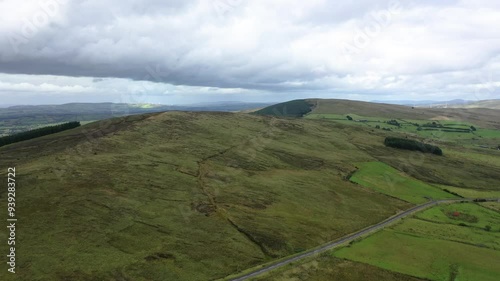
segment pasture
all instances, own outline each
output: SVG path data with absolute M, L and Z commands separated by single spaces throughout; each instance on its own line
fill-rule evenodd
M 500 228 L 500 213 L 485 208 L 477 204 L 469 203 L 459 203 L 435 207 L 418 214 L 414 218 L 406 219 L 401 223 L 390 228 L 379 232 L 357 243 L 334 252 L 335 256 L 369 264 L 397 272 L 431 280 L 493 281 L 498 279 L 500 272 L 498 265 L 500 258 Z M 492 228 L 487 228 L 488 224 Z
M 430 198 L 435 199 L 455 198 L 457 197 L 440 189 L 423 182 L 410 177 L 386 164 L 379 162 L 369 162 L 360 164 L 359 170 L 354 173 L 350 179 L 351 181 L 372 189 L 376 191 L 411 203 L 418 204 L 428 201 Z

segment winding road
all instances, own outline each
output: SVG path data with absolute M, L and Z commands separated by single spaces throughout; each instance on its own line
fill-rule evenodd
M 285 259 L 273 264 L 265 266 L 252 272 L 239 276 L 231 281 L 240 281 L 249 279 L 291 263 L 326 251 L 337 247 L 345 243 L 350 242 L 367 234 L 384 228 L 398 220 L 435 205 L 446 203 L 450 203 L 464 201 L 472 202 L 475 199 L 465 198 L 461 198 L 459 199 L 447 199 L 431 201 L 414 207 L 398 214 L 379 223 L 334 241 L 328 243 L 320 247 L 309 250 L 301 254 Z M 484 199 L 487 201 L 499 201 L 500 199 Z

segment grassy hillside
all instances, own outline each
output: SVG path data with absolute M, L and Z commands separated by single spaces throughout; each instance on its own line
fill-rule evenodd
M 263 115 L 281 117 L 302 117 L 307 114 L 312 110 L 313 103 L 306 100 L 295 100 L 270 106 L 257 111 L 253 112 L 253 114 L 258 115 Z
M 382 195 L 344 179 L 355 167 L 350 163 L 370 160 L 371 156 L 348 142 L 350 128 L 307 120 L 281 120 L 244 114 L 171 112 L 118 118 L 89 124 L 69 131 L 0 147 L 0 158 L 5 161 L 1 175 L 4 179 L 7 166 L 15 166 L 19 215 L 22 219 L 17 231 L 19 235 L 17 280 L 208 280 L 222 277 L 270 260 L 304 250 L 370 225 L 409 207 L 408 203 Z M 0 272 L 1 280 L 14 280 L 4 272 Z M 1 229 L 0 238 L 6 240 L 7 232 Z M 7 190 L 1 189 L 0 195 L 3 201 Z M 5 253 L 7 245 L 1 245 L 0 250 Z
M 426 108 L 397 105 L 346 100 L 341 100 L 329 99 L 325 100 L 321 99 L 312 99 L 307 101 L 313 104 L 315 108 L 308 114 L 313 116 L 319 114 L 331 114 L 342 115 L 345 119 L 345 115 L 356 114 L 361 116 L 382 119 L 435 120 L 440 121 L 453 120 L 458 123 L 465 122 L 476 124 L 477 126 L 489 129 L 500 129 L 500 111 L 494 109 L 474 108 L 469 109 L 455 108 Z
M 376 223 L 429 197 L 439 199 L 453 196 L 440 190 L 444 186 L 471 193 L 494 194 L 500 191 L 500 151 L 474 148 L 455 141 L 429 139 L 443 149 L 444 157 L 386 147 L 383 140 L 389 136 L 401 136 L 402 132 L 384 130 L 321 118 L 281 118 L 239 113 L 205 112 L 169 112 L 128 116 L 99 121 L 59 133 L 0 147 L 1 170 L 0 177 L 5 179 L 8 166 L 15 166 L 19 215 L 18 273 L 15 280 L 211 280 L 223 277 L 260 264 L 314 247 Z M 272 111 L 281 117 L 302 113 L 309 108 L 313 110 L 308 117 L 318 109 L 318 105 L 308 101 L 293 101 L 291 114 L 288 110 L 290 104 L 283 104 Z M 411 278 L 360 264 L 345 262 L 344 267 L 358 267 L 388 279 Z M 0 272 L 0 280 L 14 280 L 4 272 Z M 6 190 L 0 188 L 0 200 L 6 200 Z M 6 239 L 8 232 L 0 228 L 0 239 Z M 484 120 L 484 124 L 496 124 L 498 119 Z M 0 252 L 7 252 L 7 244 L 0 246 Z M 382 171 L 385 178 L 376 177 Z
M 500 212 L 500 203 L 489 202 L 497 209 L 488 209 L 478 204 L 469 203 L 444 205 L 432 208 L 416 215 L 360 241 L 356 241 L 339 250 L 327 252 L 275 270 L 255 279 L 265 281 L 298 280 L 344 280 L 348 281 L 371 280 L 434 280 L 438 281 L 449 280 L 481 281 L 486 280 L 497 280 L 500 272 L 496 265 L 500 255 Z
M 477 189 L 485 191 L 500 190 L 496 187 L 500 181 L 500 162 L 498 157 L 500 152 L 497 148 L 500 144 L 500 110 L 486 109 L 431 109 L 343 100 L 318 100 L 308 100 L 315 105 L 312 111 L 304 117 L 324 123 L 329 122 L 359 129 L 357 147 L 366 151 L 377 160 L 385 163 L 413 177 L 429 183 Z M 371 145 L 375 140 L 369 140 L 375 136 L 385 135 L 408 138 L 439 146 L 446 156 L 441 159 L 431 156 L 424 156 L 420 153 L 402 152 L 395 149 L 390 150 L 382 149 L 377 145 Z M 463 173 L 470 174 L 470 179 L 464 178 Z M 455 128 L 464 132 L 450 132 Z M 439 128 L 426 127 L 428 123 Z M 348 120 L 347 116 L 351 117 L 354 120 Z M 474 126 L 474 132 L 470 126 Z
M 411 203 L 420 204 L 425 202 L 432 198 L 457 198 L 457 197 L 440 189 L 420 181 L 414 179 L 381 162 L 370 162 L 368 163 L 363 163 L 358 171 L 354 173 L 350 179 L 354 182 L 373 189 L 385 194 L 398 198 Z
M 490 198 L 498 197 L 500 177 L 500 151 L 495 149 L 500 142 L 500 110 L 484 110 L 428 109 L 340 100 L 307 100 L 314 105 L 312 111 L 303 117 L 324 125 L 332 123 L 342 127 L 348 136 L 349 143 L 373 157 L 373 161 L 356 163 L 356 170 L 347 175 L 350 180 L 378 192 L 413 203 L 421 203 L 431 198 L 454 198 L 454 193 L 466 197 Z M 433 280 L 495 280 L 499 275 L 494 262 L 499 250 L 497 225 L 499 204 L 490 202 L 476 205 L 462 204 L 436 207 L 400 224 L 339 251 L 338 257 L 351 259 L 350 261 L 342 260 L 328 254 L 296 263 L 274 271 L 257 280 L 328 280 L 338 278 L 345 280 L 369 280 L 364 276 L 373 276 L 373 280 L 404 280 L 417 277 Z M 380 147 L 382 136 L 416 139 L 443 148 L 445 157 Z M 363 278 L 352 272 L 363 272 Z

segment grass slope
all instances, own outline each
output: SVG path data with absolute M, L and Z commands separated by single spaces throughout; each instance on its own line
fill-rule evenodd
M 385 196 L 349 182 L 345 178 L 354 168 L 351 163 L 370 160 L 371 156 L 348 141 L 350 129 L 333 124 L 304 120 L 282 120 L 245 114 L 168 112 L 118 118 L 91 123 L 69 131 L 0 147 L 0 156 L 4 162 L 0 177 L 5 178 L 6 166 L 16 166 L 18 211 L 22 221 L 18 227 L 18 272 L 15 277 L 0 271 L 0 280 L 207 280 L 219 278 L 276 258 L 298 252 L 363 228 L 409 207 L 408 203 Z M 0 228 L 0 239 L 6 239 L 7 231 Z M 0 252 L 7 252 L 7 244 L 0 246 Z M 0 196 L 4 200 L 7 190 L 1 189 Z
M 476 149 L 465 148 L 460 144 L 449 142 L 432 141 L 431 143 L 439 146 L 444 151 L 444 156 L 438 156 L 416 152 L 405 151 L 391 148 L 382 148 L 384 139 L 377 136 L 392 135 L 397 135 L 390 132 L 381 132 L 374 130 L 367 134 L 362 131 L 350 134 L 356 142 L 357 147 L 364 150 L 371 155 L 379 162 L 383 162 L 412 177 L 428 183 L 446 185 L 475 190 L 490 191 L 500 191 L 500 187 L 498 184 L 500 177 L 500 151 L 496 150 L 486 150 L 480 151 Z M 481 157 L 488 154 L 491 155 L 488 157 Z M 455 153 L 460 151 L 465 153 Z
M 382 220 L 412 205 L 408 203 L 346 180 L 356 169 L 354 163 L 384 162 L 394 168 L 389 173 L 395 181 L 402 180 L 409 188 L 400 195 L 414 199 L 424 195 L 412 193 L 427 186 L 424 182 L 458 187 L 473 192 L 495 192 L 500 190 L 500 163 L 495 151 L 485 152 L 453 142 L 438 142 L 445 152 L 444 157 L 387 148 L 382 143 L 386 137 L 401 134 L 321 119 L 282 119 L 244 114 L 171 112 L 131 116 L 100 121 L 61 133 L 0 147 L 0 157 L 4 166 L 0 171 L 0 177 L 5 178 L 7 166 L 17 166 L 18 208 L 24 222 L 19 225 L 18 270 L 15 280 L 207 280 L 220 278 L 253 266 L 318 245 Z M 0 280 L 10 280 L 14 277 L 0 271 Z M 0 239 L 7 238 L 7 232 L 0 229 Z M 0 189 L 0 198 L 6 198 L 6 189 Z M 496 121 L 481 120 L 492 127 Z M 7 252 L 7 245 L 1 245 L 0 251 Z M 381 188 L 385 187 L 384 180 L 380 179 Z
M 461 226 L 457 224 L 441 223 L 437 223 L 434 221 L 427 221 L 427 220 L 411 218 L 407 220 L 403 223 L 395 227 L 394 230 L 398 232 L 412 234 L 424 237 L 434 238 L 453 241 L 462 243 L 496 250 L 500 250 L 500 231 L 498 226 L 494 226 L 492 230 L 486 232 L 484 228 Z
M 314 104 L 314 108 L 310 114 L 336 114 L 341 116 L 356 114 L 362 116 L 374 117 L 386 119 L 423 120 L 452 120 L 455 122 L 469 122 L 488 129 L 500 129 L 500 111 L 495 109 L 477 108 L 466 109 L 458 108 L 449 109 L 443 108 L 429 108 L 413 107 L 389 104 L 364 102 L 358 101 L 331 99 L 311 99 L 307 102 Z
M 500 100 L 498 99 L 494 99 L 496 100 L 483 100 L 475 102 L 468 103 L 460 105 L 450 105 L 450 107 L 457 108 L 485 108 L 496 109 L 500 109 Z
M 337 252 L 335 256 L 368 263 L 386 269 L 432 280 L 455 280 L 454 276 L 459 276 L 458 280 L 469 281 L 492 281 L 497 280 L 500 273 L 497 262 L 500 258 L 500 252 L 486 248 L 482 248 L 450 241 L 432 238 L 421 237 L 409 234 L 403 234 L 388 230 L 378 233 L 365 240 L 356 244 L 350 248 L 345 248 Z
M 381 162 L 370 162 L 361 164 L 359 170 L 353 174 L 350 180 L 354 182 L 373 189 L 379 192 L 416 204 L 423 203 L 429 200 L 428 198 L 438 199 L 453 198 L 457 198 L 449 193 L 418 180 L 416 180 Z
M 493 231 L 500 232 L 500 213 L 494 211 L 475 204 L 451 204 L 430 209 L 418 214 L 417 217 L 418 218 L 434 222 L 451 224 L 456 225 L 463 225 L 483 229 L 488 225 L 493 227 Z

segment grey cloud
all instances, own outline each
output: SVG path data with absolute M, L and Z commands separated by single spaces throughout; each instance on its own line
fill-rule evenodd
M 387 10 L 391 1 L 297 1 L 246 1 L 214 0 L 210 1 L 110 0 L 89 0 L 85 1 L 70 1 L 60 5 L 59 14 L 50 17 L 46 25 L 38 27 L 34 35 L 14 49 L 11 42 L 14 35 L 22 35 L 23 21 L 5 23 L 10 29 L 0 29 L 0 72 L 12 74 L 54 75 L 96 78 L 95 83 L 106 77 L 148 81 L 178 85 L 219 88 L 237 88 L 270 92 L 286 91 L 363 92 L 370 94 L 391 90 L 385 78 L 408 75 L 404 86 L 411 85 L 420 91 L 432 91 L 435 86 L 445 87 L 468 74 L 464 72 L 458 77 L 452 75 L 444 82 L 438 82 L 425 75 L 481 69 L 494 59 L 500 50 L 498 38 L 492 38 L 499 23 L 500 9 L 487 2 L 457 1 L 420 1 L 409 4 L 405 1 L 400 2 L 401 14 L 391 16 L 390 23 L 380 28 L 380 32 L 369 38 L 369 43 L 346 61 L 342 48 L 342 44 L 354 42 L 356 33 L 371 23 L 370 12 Z M 489 5 L 490 11 L 486 17 L 477 14 L 482 5 Z M 453 19 L 453 15 L 463 16 L 469 8 L 472 12 L 468 17 Z M 41 9 L 34 8 L 32 14 L 27 14 L 28 19 Z M 221 11 L 214 5 L 222 5 L 226 10 Z M 468 39 L 474 32 L 474 41 Z

